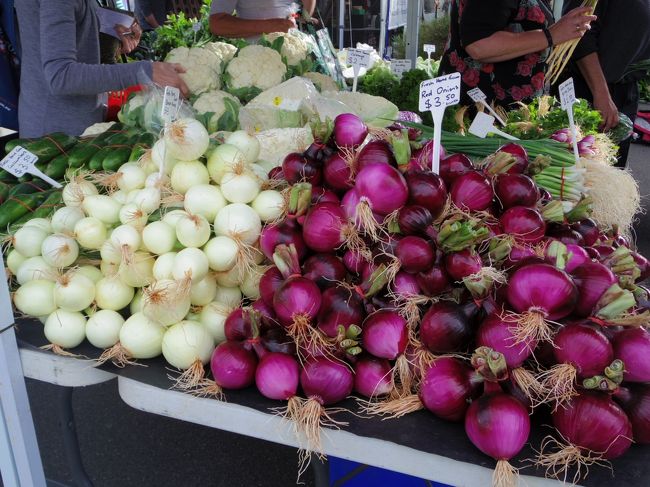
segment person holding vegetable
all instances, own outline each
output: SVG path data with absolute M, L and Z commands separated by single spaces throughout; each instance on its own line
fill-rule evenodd
M 619 112 L 624 113 L 633 121 L 638 110 L 639 94 L 637 80 L 643 76 L 643 71 L 629 72 L 633 64 L 650 59 L 650 0 L 627 0 L 623 2 L 608 0 L 600 0 L 595 9 L 598 19 L 577 46 L 572 58 L 573 64 L 566 73 L 566 77 L 573 76 L 576 95 L 593 103 L 594 108 L 601 113 L 603 120 L 600 130 L 607 131 L 615 127 L 619 122 Z M 618 166 L 624 167 L 627 160 L 631 137 L 619 143 Z M 580 3 L 578 0 L 572 0 L 566 5 L 567 9 Z
M 22 51 L 22 63 L 19 104 L 19 129 L 21 137 L 37 137 L 54 132 L 62 132 L 72 135 L 80 135 L 86 127 L 104 120 L 103 94 L 109 91 L 122 89 L 140 83 L 147 77 L 162 86 L 175 86 L 186 96 L 189 90 L 178 74 L 185 71 L 180 65 L 147 61 L 109 65 L 100 65 L 99 37 L 100 25 L 96 11 L 97 3 L 93 0 L 16 0 L 15 5 L 19 26 Z M 123 51 L 135 48 L 135 42 L 123 42 Z M 122 37 L 130 37 L 123 30 Z
M 454 0 L 451 10 L 450 33 L 445 51 L 441 59 L 440 74 L 458 72 L 462 74 L 461 103 L 471 104 L 467 91 L 478 86 L 487 96 L 487 101 L 505 107 L 514 102 L 530 101 L 543 93 L 545 81 L 545 61 L 552 46 L 573 39 L 582 37 L 590 28 L 590 24 L 596 17 L 590 14 L 589 8 L 577 8 L 570 11 L 554 24 L 552 11 L 547 0 Z
M 244 38 L 250 41 L 254 41 L 264 34 L 274 32 L 286 32 L 297 26 L 293 15 L 292 6 L 295 2 L 294 0 L 268 0 L 264 1 L 244 0 L 213 0 L 211 5 L 210 30 L 215 35 L 231 38 Z M 303 14 L 309 14 L 309 18 L 313 14 L 317 0 L 302 0 Z

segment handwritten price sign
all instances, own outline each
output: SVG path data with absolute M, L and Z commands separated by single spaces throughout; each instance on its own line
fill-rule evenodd
M 17 146 L 4 158 L 0 161 L 0 167 L 17 178 L 21 177 L 27 173 L 39 177 L 51 185 L 56 188 L 62 188 L 61 184 L 46 175 L 34 166 L 38 159 L 38 157 L 34 154 L 28 151 L 21 146 Z
M 451 73 L 451 74 L 423 81 L 420 86 L 419 112 L 443 110 L 448 106 L 458 104 L 460 100 L 460 87 L 461 77 L 460 73 Z
M 180 99 L 180 92 L 178 88 L 170 86 L 166 86 L 164 91 L 164 95 L 163 100 L 161 111 L 161 116 L 165 123 L 169 123 L 173 121 L 176 117 L 178 110 Z
M 391 61 L 390 65 L 392 73 L 396 75 L 400 80 L 404 73 L 412 69 L 412 61 L 409 59 L 395 59 Z

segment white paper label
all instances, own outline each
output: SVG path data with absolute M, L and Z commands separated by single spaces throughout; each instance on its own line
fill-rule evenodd
M 444 110 L 445 107 L 458 104 L 460 100 L 460 91 L 461 73 L 452 73 L 450 74 L 424 81 L 420 84 L 419 107 L 419 112 Z
M 180 97 L 180 93 L 179 89 L 171 86 L 165 86 L 164 94 L 161 112 L 161 116 L 165 123 L 171 122 L 175 119 L 177 114 Z
M 427 54 L 429 56 L 436 51 L 436 46 L 432 44 L 424 44 L 423 48 L 424 50 Z
M 401 80 L 403 73 L 412 70 L 412 61 L 409 59 L 395 59 L 391 61 L 391 72 L 395 75 Z
M 468 96 L 475 102 L 480 102 L 484 101 L 488 98 L 487 97 L 483 91 L 479 88 L 478 87 L 472 89 L 467 92 Z
M 16 146 L 7 156 L 0 161 L 0 168 L 1 168 L 18 178 L 23 176 L 26 173 L 30 173 L 38 159 L 38 157 L 21 146 Z
M 494 124 L 495 120 L 495 117 L 486 113 L 478 112 L 468 130 L 472 134 L 483 139 L 490 133 L 499 135 L 504 138 L 511 140 L 518 140 L 518 139 L 496 128 Z
M 356 74 L 360 68 L 367 68 L 370 64 L 370 52 L 358 49 L 349 49 L 347 52 L 347 63 L 354 68 Z
M 192 27 L 194 32 L 197 33 L 201 28 L 201 23 L 199 22 L 195 22 Z
M 559 85 L 559 91 L 561 106 L 562 109 L 566 110 L 576 102 L 576 98 L 575 94 L 573 78 L 569 78 L 568 80 Z

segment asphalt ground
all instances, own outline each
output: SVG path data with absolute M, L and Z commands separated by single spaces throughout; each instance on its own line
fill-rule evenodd
M 115 380 L 99 385 L 76 389 L 73 396 L 73 405 L 84 464 L 89 475 L 96 487 L 180 487 L 191 486 L 214 487 L 282 487 L 295 485 L 296 477 L 297 453 L 294 449 L 184 422 L 141 412 L 131 408 L 120 400 Z M 55 411 L 56 386 L 27 379 L 27 385 L 46 477 L 73 486 L 65 459 Z M 644 208 L 650 208 L 650 146 L 633 145 L 630 157 L 630 167 L 640 185 Z M 639 215 L 636 227 L 636 244 L 642 254 L 650 257 L 650 214 Z M 312 474 L 308 472 L 303 478 L 306 486 L 314 486 Z

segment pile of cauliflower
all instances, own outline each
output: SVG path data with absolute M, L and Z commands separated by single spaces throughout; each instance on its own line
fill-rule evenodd
M 230 61 L 227 66 L 224 73 L 227 86 L 230 91 L 245 89 L 256 89 L 260 92 L 282 83 L 287 72 L 287 68 L 278 52 L 270 48 L 258 45 L 249 45 L 239 50 L 237 56 Z
M 309 45 L 296 35 L 288 33 L 282 33 L 278 32 L 265 35 L 267 41 L 272 43 L 281 36 L 284 40 L 281 50 L 281 55 L 285 58 L 288 65 L 291 66 L 298 66 L 305 60 L 309 58 L 310 53 L 310 49 Z

